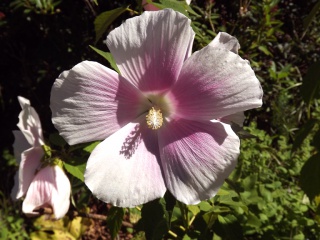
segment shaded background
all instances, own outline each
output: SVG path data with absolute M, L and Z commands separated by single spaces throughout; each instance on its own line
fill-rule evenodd
M 17 130 L 18 115 L 21 110 L 16 96 L 22 96 L 29 99 L 39 115 L 43 128 L 45 138 L 56 131 L 51 122 L 51 114 L 49 103 L 51 86 L 57 77 L 63 70 L 67 70 L 83 60 L 94 60 L 108 66 L 108 62 L 92 50 L 88 45 L 92 45 L 106 52 L 107 48 L 102 42 L 109 31 L 131 16 L 127 11 L 111 24 L 103 38 L 95 44 L 94 20 L 96 16 L 105 11 L 110 10 L 123 6 L 127 6 L 139 12 L 141 8 L 140 2 L 130 1 L 98 1 L 98 5 L 89 0 L 76 1 L 68 0 L 63 0 L 52 8 L 36 9 L 26 0 L 1 0 L 0 5 L 0 156 L 0 191 L 8 198 L 13 184 L 13 177 L 16 167 L 12 159 L 13 130 Z M 225 31 L 237 37 L 241 45 L 240 55 L 249 60 L 262 84 L 264 91 L 264 103 L 263 108 L 246 113 L 247 118 L 246 123 L 256 122 L 257 127 L 274 138 L 270 144 L 276 152 L 280 149 L 276 141 L 283 135 L 291 145 L 294 141 L 297 130 L 307 121 L 307 110 L 300 93 L 300 86 L 303 78 L 311 64 L 320 60 L 320 20 L 319 11 L 308 29 L 304 27 L 303 21 L 317 1 L 287 0 L 281 0 L 270 9 L 266 11 L 267 1 L 236 1 L 216 0 L 218 1 L 192 1 L 192 7 L 199 13 L 198 9 L 206 9 L 205 13 L 198 17 L 192 16 L 193 21 L 203 35 L 203 38 L 196 37 L 194 50 L 202 47 L 213 38 L 212 24 L 216 32 Z M 268 24 L 264 19 L 265 11 L 270 13 L 272 23 Z M 218 16 L 211 23 L 207 18 L 208 13 Z M 215 3 L 211 11 L 207 9 L 209 3 Z M 310 111 L 317 112 L 317 106 L 313 105 Z M 282 90 L 291 88 L 290 92 Z

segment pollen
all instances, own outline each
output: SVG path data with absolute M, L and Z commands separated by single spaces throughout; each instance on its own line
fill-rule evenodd
M 154 130 L 158 129 L 162 126 L 163 122 L 163 117 L 161 111 L 159 109 L 155 109 L 153 106 L 149 111 L 147 115 L 146 116 L 146 120 L 148 127 Z

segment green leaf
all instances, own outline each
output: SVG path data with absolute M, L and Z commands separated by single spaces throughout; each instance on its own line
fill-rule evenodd
M 126 8 L 121 7 L 119 8 L 104 12 L 97 16 L 94 22 L 96 37 L 96 42 L 100 39 L 112 22 L 117 18 L 128 9 Z
M 156 3 L 151 1 L 152 0 L 148 0 L 146 1 L 150 4 L 152 4 L 160 9 L 162 9 L 169 8 L 181 13 L 186 16 L 189 17 L 187 10 L 188 5 L 187 4 L 185 1 L 169 0 L 160 0 L 160 3 Z
M 318 151 L 320 151 L 320 130 L 318 130 L 315 134 L 313 138 L 312 145 L 316 148 L 317 148 Z
M 319 98 L 320 96 L 320 77 L 319 79 L 320 73 L 320 62 L 316 62 L 310 66 L 306 75 L 304 76 L 303 81 L 301 87 L 301 94 L 303 98 L 303 99 L 308 105 L 315 99 Z
M 101 141 L 95 141 L 97 142 L 93 142 L 87 146 L 83 148 L 83 150 L 89 153 L 91 153 L 94 149 Z
M 298 149 L 301 145 L 302 143 L 312 130 L 317 122 L 315 119 L 311 119 L 305 123 L 297 133 L 296 136 L 295 140 L 292 147 L 292 151 L 294 151 Z
M 248 216 L 247 223 L 247 225 L 255 228 L 259 228 L 261 226 L 261 222 L 259 218 L 252 213 L 250 212 Z
M 68 163 L 64 162 L 63 163 L 63 164 L 65 168 L 69 173 L 83 182 L 84 180 L 84 172 L 86 167 L 86 163 L 83 163 L 79 165 L 72 165 Z
M 112 207 L 108 213 L 107 222 L 107 226 L 109 227 L 111 234 L 112 239 L 115 239 L 122 225 L 123 218 L 125 213 L 125 209 L 123 208 L 116 207 Z
M 66 145 L 66 141 L 57 133 L 52 133 L 54 134 L 50 134 L 49 138 L 49 142 L 53 144 L 54 145 L 61 147 L 62 147 Z
M 198 206 L 194 205 L 188 205 L 187 207 L 190 212 L 195 216 L 200 212 L 200 210 Z
M 263 46 L 259 46 L 258 49 L 266 55 L 271 56 L 272 56 L 272 53 L 266 48 L 268 47 Z
M 163 239 L 163 236 L 168 232 L 169 228 L 169 219 L 167 218 L 168 214 L 166 212 L 166 205 L 165 201 L 162 197 L 161 199 L 157 199 L 147 203 L 143 205 L 141 213 L 144 230 L 146 234 L 146 238 L 149 239 L 155 240 L 160 239 L 158 240 Z
M 120 70 L 119 70 L 113 57 L 111 53 L 107 52 L 105 52 L 94 47 L 90 45 L 91 48 L 100 55 L 107 60 L 113 69 L 120 74 Z
M 206 212 L 212 209 L 212 205 L 210 204 L 206 201 L 203 201 L 198 204 L 198 205 L 201 211 L 205 211 Z
M 300 181 L 301 187 L 305 193 L 306 193 L 310 200 L 314 199 L 317 195 L 320 195 L 320 153 L 318 153 L 307 160 L 307 161 L 302 168 L 301 172 Z
M 303 26 L 305 30 L 305 32 L 313 20 L 317 12 L 320 8 L 320 0 L 314 5 L 314 6 L 310 13 L 309 14 L 303 21 Z

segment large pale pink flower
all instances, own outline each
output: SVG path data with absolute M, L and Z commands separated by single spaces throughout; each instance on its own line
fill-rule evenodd
M 167 188 L 179 201 L 189 204 L 195 204 L 202 200 L 213 197 L 235 166 L 239 152 L 240 141 L 229 125 L 217 120 L 230 115 L 261 106 L 262 92 L 261 86 L 249 64 L 235 53 L 239 47 L 236 39 L 225 33 L 220 34 L 207 46 L 191 55 L 194 33 L 190 25 L 190 20 L 181 14 L 169 9 L 160 11 L 146 12 L 138 17 L 131 18 L 110 33 L 106 42 L 115 59 L 121 75 L 95 62 L 84 61 L 69 70 L 62 73 L 55 82 L 51 94 L 51 107 L 53 114 L 53 123 L 69 144 L 103 140 L 93 151 L 88 161 L 85 176 L 85 182 L 94 195 L 100 199 L 118 206 L 127 207 L 138 205 L 163 196 Z
M 15 183 L 11 195 L 13 199 L 18 199 L 26 195 L 26 197 L 23 202 L 23 206 L 22 211 L 29 215 L 37 215 L 38 213 L 32 211 L 40 207 L 51 206 L 56 218 L 60 218 L 65 215 L 69 207 L 70 202 L 69 199 L 71 188 L 69 180 L 61 168 L 57 166 L 48 166 L 43 169 L 41 160 L 44 155 L 44 151 L 42 147 L 44 144 L 41 125 L 39 117 L 33 107 L 31 107 L 29 100 L 22 97 L 18 97 L 19 102 L 22 109 L 21 113 L 19 115 L 19 122 L 17 125 L 20 130 L 13 131 L 15 138 L 14 145 L 13 145 L 15 157 L 19 165 L 19 170 L 16 174 L 15 179 Z
M 14 155 L 19 165 L 19 170 L 16 174 L 15 179 L 15 184 L 11 193 L 12 199 L 18 199 L 25 195 L 33 179 L 37 169 L 41 166 L 41 161 L 40 161 L 44 154 L 44 152 L 41 146 L 44 144 L 41 125 L 39 117 L 37 113 L 31 105 L 29 100 L 25 98 L 19 96 L 18 100 L 22 109 L 19 115 L 19 121 L 17 125 L 20 130 L 13 131 L 15 139 L 13 146 L 14 150 Z
M 35 176 L 33 180 L 30 185 L 25 198 L 23 202 L 22 209 L 23 212 L 28 215 L 38 215 L 39 213 L 35 212 L 35 210 L 41 207 L 52 207 L 56 219 L 62 218 L 67 212 L 69 208 L 70 202 L 69 198 L 70 196 L 71 188 L 69 180 L 63 171 L 60 167 L 56 165 L 57 166 L 48 166 L 40 170 Z

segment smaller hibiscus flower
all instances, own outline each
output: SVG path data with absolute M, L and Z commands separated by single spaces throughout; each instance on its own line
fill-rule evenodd
M 40 207 L 51 206 L 56 218 L 60 218 L 65 215 L 69 207 L 69 198 L 71 189 L 69 180 L 61 168 L 57 166 L 51 166 L 49 165 L 43 168 L 46 164 L 42 162 L 45 153 L 43 149 L 44 142 L 40 120 L 38 115 L 31 105 L 29 100 L 22 97 L 18 97 L 19 102 L 22 109 L 19 115 L 19 121 L 17 125 L 20 130 L 13 131 L 15 138 L 14 144 L 13 145 L 15 157 L 19 166 L 19 170 L 16 174 L 15 179 L 15 184 L 12 191 L 11 196 L 14 199 L 18 199 L 26 195 L 22 210 L 28 215 L 34 215 L 38 214 L 34 210 Z

